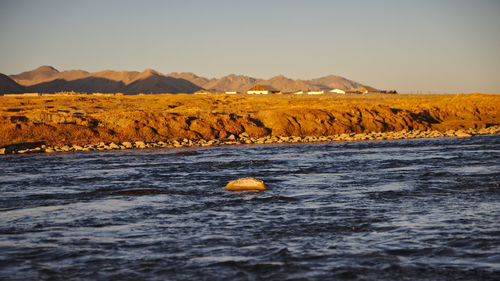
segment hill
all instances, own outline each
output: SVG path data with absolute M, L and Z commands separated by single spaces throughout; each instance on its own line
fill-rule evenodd
M 75 91 L 80 92 L 122 92 L 128 94 L 141 93 L 192 93 L 200 89 L 215 90 L 221 92 L 230 91 L 245 92 L 256 84 L 267 85 L 279 90 L 287 92 L 291 91 L 339 88 L 344 89 L 353 89 L 365 86 L 357 82 L 339 76 L 331 75 L 309 80 L 293 79 L 288 78 L 283 75 L 279 75 L 266 80 L 242 75 L 231 74 L 220 78 L 204 78 L 190 72 L 162 74 L 152 69 L 147 69 L 142 72 L 132 71 L 122 71 L 106 70 L 92 73 L 82 70 L 59 71 L 55 68 L 50 66 L 42 66 L 37 69 L 9 76 L 16 82 L 22 86 L 28 87 L 30 91 L 39 92 Z
M 198 76 L 193 73 L 189 72 L 183 72 L 181 73 L 173 72 L 166 75 L 170 77 L 184 79 L 200 87 L 204 88 L 204 85 L 211 81 L 210 79 Z
M 45 82 L 52 81 L 58 79 L 63 79 L 68 81 L 85 78 L 89 76 L 89 72 L 82 70 L 71 70 L 60 72 L 55 68 L 51 66 L 42 66 L 34 70 L 24 72 L 19 74 L 13 75 L 9 75 L 10 78 L 14 80 L 21 85 L 26 86 L 30 86 Z
M 10 78 L 17 81 L 34 81 L 32 82 L 41 81 L 45 81 L 48 79 L 53 79 L 59 72 L 58 70 L 51 66 L 41 66 L 31 71 L 29 71 L 23 72 L 19 74 L 15 75 L 10 75 Z
M 7 94 L 14 93 L 14 94 L 26 92 L 26 88 L 22 86 L 17 83 L 8 76 L 0 73 L 0 94 Z
M 306 81 L 298 79 L 297 80 L 293 80 L 286 77 L 282 75 L 278 75 L 267 80 L 264 80 L 260 82 L 262 84 L 271 86 L 272 88 L 279 89 L 286 92 L 289 91 L 308 90 L 317 89 L 318 87 L 309 83 Z
M 133 94 L 144 93 L 146 94 L 151 93 L 153 94 L 158 93 L 192 93 L 202 89 L 202 88 L 184 79 L 165 76 L 158 73 L 151 72 L 147 75 L 140 75 L 138 79 L 131 83 L 126 86 L 122 92 L 129 94 Z
M 203 88 L 207 89 L 211 89 L 223 92 L 226 91 L 232 91 L 243 92 L 247 90 L 253 86 L 258 83 L 258 79 L 242 75 L 231 74 L 218 79 L 213 79 L 204 84 Z
M 10 91 L 14 93 L 29 92 L 51 93 L 72 91 L 90 93 L 94 92 L 135 94 L 142 93 L 149 93 L 153 94 L 164 93 L 192 93 L 202 88 L 184 79 L 169 77 L 151 69 L 147 69 L 143 72 L 131 71 L 116 71 L 108 70 L 92 73 L 81 70 L 74 70 L 59 72 L 54 67 L 43 66 L 34 70 L 10 76 L 27 87 L 18 84 L 7 76 L 4 76 L 11 81 Z M 18 87 L 14 88 L 16 84 Z
M 114 93 L 123 92 L 125 85 L 123 82 L 97 77 L 87 77 L 83 78 L 69 81 L 62 79 L 57 79 L 47 82 L 37 84 L 27 87 L 29 92 L 49 93 L 62 92 L 68 92 L 75 91 L 73 92 L 93 93 L 97 92 L 108 93 Z
M 92 73 L 88 75 L 91 76 L 103 78 L 116 81 L 120 81 L 124 83 L 124 84 L 128 84 L 134 82 L 138 77 L 141 73 L 136 71 L 120 71 L 106 70 L 98 72 Z
M 342 77 L 333 75 L 328 75 L 330 76 L 326 76 L 319 78 L 309 80 L 308 83 L 322 89 L 331 89 L 335 88 L 344 89 L 352 89 L 357 88 L 363 86 L 362 84 L 352 81 Z

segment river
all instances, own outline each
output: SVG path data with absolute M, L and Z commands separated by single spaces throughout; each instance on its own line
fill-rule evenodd
M 246 146 L 152 150 L 99 151 L 75 153 L 12 155 L 0 156 L 0 280 L 111 280 L 320 280 L 337 279 L 360 280 L 500 280 L 500 135 L 467 138 L 423 139 L 365 142 Z M 230 180 L 249 176 L 259 178 L 267 184 L 268 190 L 257 193 L 235 193 L 222 189 Z

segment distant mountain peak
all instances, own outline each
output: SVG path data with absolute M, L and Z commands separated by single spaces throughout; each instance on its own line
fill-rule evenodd
M 170 73 L 173 77 L 174 75 L 179 76 L 185 76 L 200 77 L 195 74 L 191 72 L 172 72 Z
M 224 77 L 233 78 L 240 78 L 244 77 L 246 78 L 250 78 L 250 77 L 243 75 L 237 74 L 231 73 L 233 74 L 230 74 Z M 223 76 L 222 78 L 224 78 Z
M 144 70 L 141 74 L 141 76 L 152 75 L 162 75 L 162 74 L 155 70 L 150 68 L 148 68 Z
M 58 70 L 51 66 L 43 65 L 33 70 L 24 72 L 14 75 L 10 75 L 9 77 L 19 83 L 19 80 L 24 80 L 33 81 L 33 83 L 40 81 L 44 81 L 48 79 L 50 79 L 56 76 L 60 73 Z
M 40 71 L 47 72 L 57 72 L 57 73 L 59 72 L 55 67 L 47 65 L 43 65 L 39 67 L 34 70 L 35 71 L 42 72 Z
M 168 74 L 165 75 L 168 76 L 176 78 L 191 79 L 196 79 L 200 78 L 203 79 L 208 80 L 208 79 L 200 77 L 197 75 L 191 72 L 172 72 Z
M 277 75 L 269 79 L 270 80 L 289 80 L 293 81 L 294 80 L 287 77 L 282 74 L 278 74 L 280 75 Z

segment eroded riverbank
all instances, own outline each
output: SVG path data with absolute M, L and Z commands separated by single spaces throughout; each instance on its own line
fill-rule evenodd
M 479 94 L 454 95 L 326 95 L 317 97 L 289 95 L 259 96 L 244 95 L 163 95 L 120 96 L 116 95 L 56 95 L 36 97 L 0 97 L 0 147 L 4 153 L 14 153 L 144 148 L 277 143 L 348 141 L 443 137 L 464 137 L 480 134 L 496 134 L 500 119 L 498 112 L 500 105 L 500 96 Z

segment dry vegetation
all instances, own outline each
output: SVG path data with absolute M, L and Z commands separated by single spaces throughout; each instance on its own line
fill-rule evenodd
M 0 97 L 0 147 L 11 144 L 33 142 L 43 142 L 49 145 L 80 144 L 107 142 L 172 140 L 181 138 L 198 139 L 225 138 L 231 134 L 237 135 L 244 132 L 253 137 L 269 135 L 292 136 L 316 136 L 355 132 L 381 132 L 418 129 L 423 130 L 444 130 L 467 128 L 480 128 L 500 124 L 500 96 L 479 94 L 461 95 L 360 95 L 293 96 L 283 95 L 264 96 L 242 95 L 165 95 L 107 96 L 83 95 L 27 97 Z

